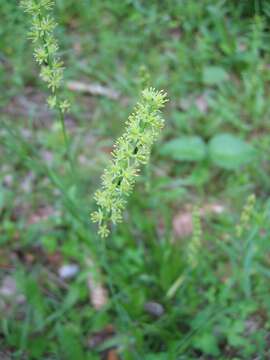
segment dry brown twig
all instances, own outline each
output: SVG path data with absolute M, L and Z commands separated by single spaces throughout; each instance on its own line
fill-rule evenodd
M 67 84 L 67 88 L 72 91 L 83 93 L 87 93 L 96 96 L 104 96 L 110 99 L 115 100 L 119 99 L 120 95 L 120 93 L 119 92 L 115 90 L 97 83 L 93 84 L 85 83 L 78 81 L 69 81 Z

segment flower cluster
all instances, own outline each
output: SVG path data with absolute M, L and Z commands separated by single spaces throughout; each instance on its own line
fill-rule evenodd
M 46 82 L 48 87 L 51 91 L 51 95 L 48 99 L 49 107 L 58 109 L 62 114 L 68 111 L 70 106 L 67 100 L 61 100 L 58 91 L 61 85 L 63 78 L 63 73 L 64 69 L 63 64 L 58 55 L 58 43 L 53 34 L 54 30 L 57 25 L 50 13 L 54 4 L 54 0 L 21 0 L 21 5 L 25 12 L 31 15 L 32 19 L 32 24 L 29 36 L 35 46 L 34 55 L 35 60 L 41 67 L 40 76 L 43 81 Z
M 167 100 L 164 92 L 156 90 L 152 88 L 147 88 L 142 93 L 141 99 L 137 104 L 134 112 L 129 116 L 125 133 L 117 140 L 112 153 L 112 159 L 108 168 L 103 172 L 101 189 L 96 192 L 94 197 L 99 209 L 91 214 L 92 221 L 98 223 L 99 227 L 99 235 L 106 238 L 110 232 L 108 224 L 111 221 L 114 225 L 122 221 L 122 214 L 127 201 L 127 197 L 131 192 L 134 186 L 135 180 L 139 172 L 141 165 L 148 163 L 152 145 L 157 138 L 164 124 L 160 111 L 164 106 Z
M 241 213 L 240 220 L 239 224 L 236 227 L 236 235 L 239 237 L 241 237 L 246 229 L 247 229 L 250 223 L 254 210 L 256 202 L 256 198 L 254 194 L 252 194 L 248 196 L 247 201 Z
M 192 219 L 193 231 L 192 237 L 188 247 L 188 261 L 191 267 L 191 268 L 195 268 L 197 266 L 198 258 L 201 246 L 201 242 L 202 230 L 200 215 L 200 209 L 196 206 L 193 211 L 192 215 Z

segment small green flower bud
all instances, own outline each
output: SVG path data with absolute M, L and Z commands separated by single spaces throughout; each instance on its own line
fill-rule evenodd
M 20 6 L 24 9 L 24 11 L 32 15 L 38 15 L 44 10 L 51 10 L 54 4 L 52 0 L 40 0 L 37 2 L 33 0 L 21 0 Z
M 55 96 L 49 96 L 47 100 L 48 106 L 49 104 L 50 109 L 54 109 L 56 107 L 57 103 L 57 97 Z
M 101 237 L 102 238 L 106 238 L 109 234 L 110 232 L 106 224 L 102 224 L 104 225 L 100 225 L 99 228 L 98 233 Z
M 34 53 L 34 57 L 38 64 L 41 65 L 48 62 L 48 54 L 45 48 L 41 47 L 40 47 L 36 49 L 35 49 Z
M 69 112 L 70 108 L 70 104 L 68 100 L 64 100 L 60 102 L 59 106 L 62 113 L 64 113 Z
M 100 210 L 96 211 L 91 214 L 91 218 L 92 222 L 101 224 L 103 219 L 103 214 L 101 210 L 99 209 Z

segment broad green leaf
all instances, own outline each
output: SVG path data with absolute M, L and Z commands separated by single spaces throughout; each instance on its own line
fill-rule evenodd
M 220 352 L 218 344 L 218 341 L 217 336 L 211 333 L 206 332 L 201 334 L 200 335 L 200 336 L 195 337 L 194 342 L 195 347 L 199 349 L 208 355 L 219 356 Z
M 168 156 L 175 160 L 186 161 L 199 161 L 205 158 L 206 154 L 206 146 L 204 142 L 200 137 L 194 136 L 183 136 L 183 137 L 172 140 L 164 144 L 159 152 L 164 156 Z
M 203 80 L 204 84 L 209 85 L 216 85 L 228 79 L 228 75 L 226 71 L 221 67 L 215 66 L 208 66 L 204 68 L 203 73 Z
M 255 150 L 253 146 L 249 144 L 237 137 L 231 134 L 223 133 L 215 136 L 210 140 L 209 147 L 210 157 L 214 164 L 223 168 L 228 169 L 237 169 L 241 166 L 248 163 L 253 159 L 255 154 Z

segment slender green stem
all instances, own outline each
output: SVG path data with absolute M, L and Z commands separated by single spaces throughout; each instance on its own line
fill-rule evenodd
M 61 128 L 64 140 L 65 148 L 66 155 L 68 159 L 71 173 L 72 177 L 74 177 L 75 171 L 74 161 L 73 160 L 70 149 L 70 141 L 69 137 L 67 133 L 65 122 L 64 115 L 59 106 L 60 105 L 57 105 L 58 119 L 61 125 Z
M 65 146 L 65 151 L 69 165 L 70 175 L 72 180 L 75 185 L 77 185 L 77 179 L 76 174 L 75 164 L 71 151 L 70 144 L 70 140 L 67 134 L 63 113 L 62 113 L 59 108 L 58 112 L 59 116 L 59 121 L 61 125 L 61 128 L 64 140 Z
M 61 126 L 62 131 L 64 140 L 67 153 L 69 152 L 69 140 L 66 129 L 65 123 L 64 116 L 59 107 L 58 110 L 58 115 Z
M 121 306 L 116 297 L 116 292 L 114 288 L 112 276 L 109 264 L 106 245 L 104 239 L 99 239 L 98 243 L 99 245 L 101 264 L 106 272 L 108 281 L 108 286 L 113 299 L 113 302 L 115 306 L 116 312 L 118 313 L 119 317 L 120 318 L 124 319 L 126 324 L 131 322 L 131 320 L 128 314 L 122 306 Z

